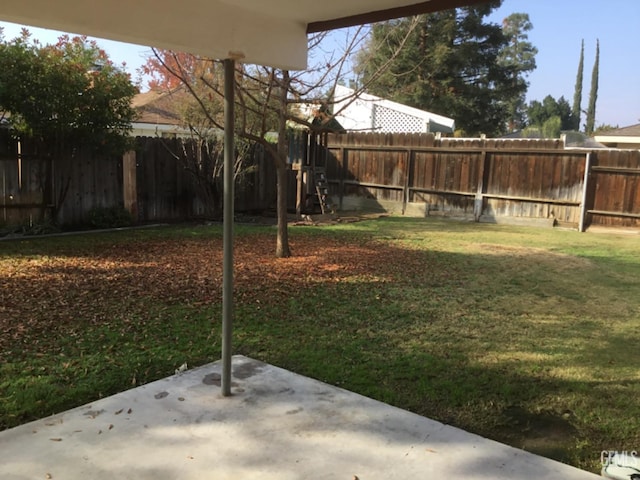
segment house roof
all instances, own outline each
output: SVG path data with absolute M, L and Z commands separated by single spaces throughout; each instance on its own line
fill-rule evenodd
M 640 137 L 640 124 L 636 124 L 638 125 L 634 125 L 616 129 L 603 132 L 597 135 L 599 137 Z
M 455 129 L 455 120 L 448 117 L 416 108 L 363 92 L 357 92 L 350 88 L 337 84 L 334 94 L 334 111 L 337 119 L 348 128 L 355 129 L 386 132 L 395 131 L 411 132 L 411 131 L 452 133 Z
M 136 111 L 138 115 L 136 121 L 142 123 L 176 125 L 181 123 L 181 118 L 177 110 L 177 99 L 176 95 L 169 92 L 148 91 L 135 96 L 132 101 L 132 106 Z
M 329 0 L 317 1 L 281 0 L 160 0 L 153 2 L 141 0 L 67 0 L 61 1 L 39 0 L 0 1 L 0 19 L 13 22 L 120 41 L 198 54 L 217 59 L 233 58 L 247 62 L 292 69 L 304 69 L 306 65 L 308 33 L 368 23 L 485 2 L 487 0 Z
M 604 144 L 610 147 L 617 148 L 637 149 L 640 148 L 640 124 L 630 126 L 604 132 L 594 136 L 595 140 Z

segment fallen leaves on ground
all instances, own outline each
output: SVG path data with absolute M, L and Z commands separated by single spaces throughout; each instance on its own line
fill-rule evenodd
M 62 248 L 58 251 L 43 244 L 42 255 L 16 255 L 0 258 L 0 353 L 10 345 L 69 327 L 80 329 L 85 325 L 93 325 L 111 321 L 115 312 L 125 321 L 137 322 L 147 314 L 149 302 L 158 307 L 180 304 L 189 305 L 212 305 L 220 302 L 222 293 L 222 240 L 218 238 L 169 238 L 162 240 L 120 242 L 116 245 L 101 245 L 94 250 L 75 252 Z M 408 268 L 423 268 L 405 257 L 410 253 L 381 243 L 365 241 L 355 243 L 329 237 L 301 236 L 290 241 L 294 256 L 282 259 L 274 258 L 275 238 L 266 232 L 236 238 L 234 292 L 237 303 L 269 303 L 282 301 L 302 287 L 324 282 L 340 283 L 365 279 L 370 282 L 382 282 L 403 277 Z

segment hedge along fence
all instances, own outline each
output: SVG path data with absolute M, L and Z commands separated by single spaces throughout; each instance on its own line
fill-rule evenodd
M 481 221 L 520 221 L 567 225 L 583 230 L 590 224 L 614 226 L 640 226 L 640 151 L 565 149 L 562 140 L 449 139 L 440 139 L 431 134 L 351 134 L 330 136 L 328 146 L 330 154 L 325 165 L 332 194 L 342 209 L 365 208 L 380 208 L 405 214 L 423 216 L 440 215 L 465 217 Z

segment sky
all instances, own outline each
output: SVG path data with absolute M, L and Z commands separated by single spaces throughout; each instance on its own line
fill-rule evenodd
M 502 6 L 491 17 L 496 23 L 513 13 L 528 13 L 533 27 L 529 34 L 529 41 L 539 50 L 536 57 L 537 69 L 528 76 L 529 85 L 527 100 L 540 100 L 550 94 L 556 99 L 562 96 L 572 105 L 579 60 L 581 41 L 585 41 L 584 74 L 582 97 L 582 109 L 586 110 L 588 104 L 592 73 L 596 51 L 596 41 L 600 40 L 600 58 L 596 121 L 596 125 L 605 124 L 622 127 L 640 123 L 640 4 L 637 0 L 504 0 Z M 586 121 L 583 114 L 582 125 Z
M 582 109 L 586 111 L 591 85 L 591 75 L 595 58 L 596 40 L 600 40 L 600 57 L 599 80 L 596 114 L 596 125 L 604 124 L 621 127 L 640 124 L 640 33 L 640 1 L 635 0 L 511 0 L 503 0 L 502 6 L 491 15 L 490 20 L 497 23 L 512 13 L 528 13 L 534 28 L 529 32 L 529 41 L 539 50 L 536 57 L 537 69 L 528 76 L 529 86 L 527 100 L 543 100 L 545 96 L 550 95 L 557 99 L 562 96 L 572 104 L 582 38 L 585 42 L 585 53 Z M 100 39 L 99 44 L 116 64 L 125 63 L 135 81 L 138 69 L 150 54 L 150 47 L 126 44 Z M 62 33 L 48 30 L 29 28 L 33 35 L 44 43 L 53 43 Z M 23 26 L 0 22 L 6 38 L 15 38 Z

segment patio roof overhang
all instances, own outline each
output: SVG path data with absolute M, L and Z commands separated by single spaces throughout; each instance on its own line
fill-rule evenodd
M 218 59 L 232 58 L 246 62 L 296 70 L 305 68 L 307 57 L 307 34 L 311 33 L 486 2 L 486 0 L 432 0 L 417 2 L 413 0 L 229 0 L 60 0 L 20 0 L 0 2 L 0 20 L 137 44 L 197 54 Z

